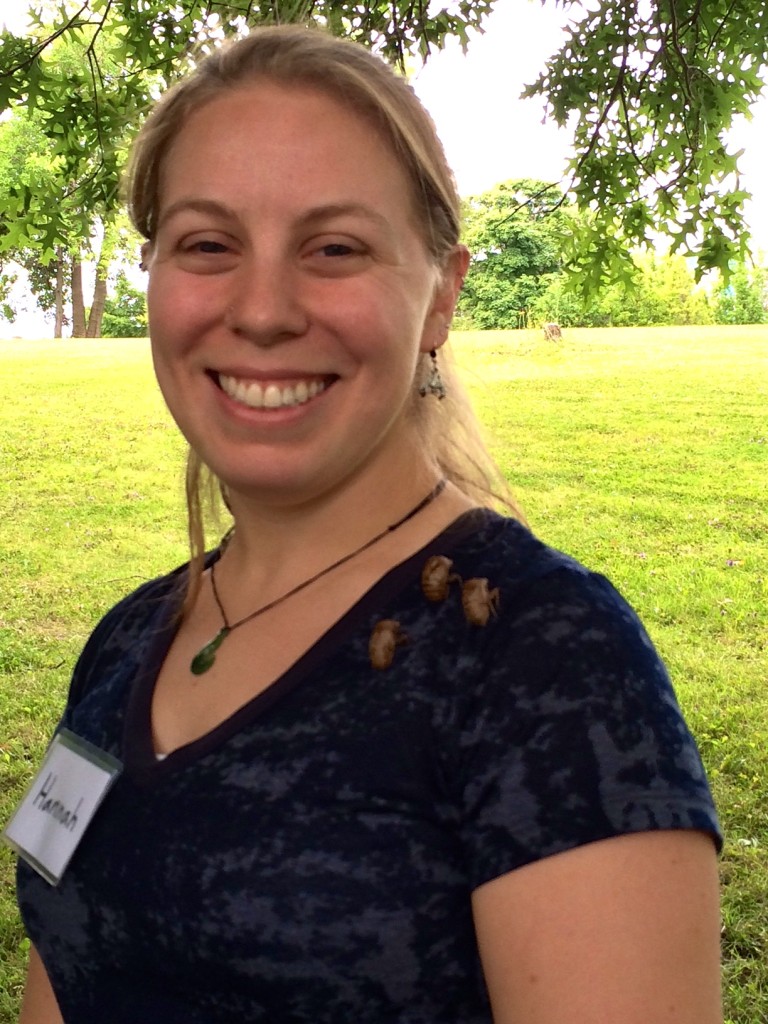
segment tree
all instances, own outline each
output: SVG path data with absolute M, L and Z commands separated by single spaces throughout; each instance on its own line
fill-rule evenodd
M 64 192 L 57 178 L 57 159 L 50 156 L 48 143 L 36 117 L 21 109 L 0 125 L 0 192 L 5 197 L 12 197 L 23 191 L 31 198 L 27 206 L 30 211 L 35 207 L 31 197 L 41 193 L 52 194 Z M 12 261 L 26 271 L 31 288 L 42 309 L 63 308 L 65 297 L 65 285 L 63 271 L 65 254 L 59 246 L 48 260 L 35 244 L 34 226 L 31 222 L 27 230 L 16 218 L 6 217 L 0 225 L 0 247 L 6 261 Z M 5 315 L 12 323 L 17 312 L 6 303 Z M 57 337 L 61 335 L 61 318 L 57 317 Z
M 148 336 L 148 326 L 145 293 L 134 286 L 129 282 L 124 272 L 119 271 L 116 278 L 114 295 L 106 300 L 102 324 L 101 336 L 115 338 L 144 337 Z
M 101 238 L 96 261 L 93 297 L 86 325 L 85 336 L 90 337 L 109 336 L 104 334 L 102 322 L 108 304 L 108 281 L 116 260 L 120 262 L 138 254 L 140 246 L 140 238 L 131 224 L 126 211 L 122 210 L 112 214 L 102 224 Z M 124 275 L 121 270 L 117 276 L 118 285 Z
M 73 336 L 99 336 L 109 271 L 115 259 L 138 247 L 138 235 L 131 229 L 126 213 L 119 209 L 100 216 L 97 211 L 84 212 L 77 209 L 77 195 L 71 193 L 61 173 L 61 158 L 50 155 L 50 147 L 37 114 L 21 109 L 0 125 L 0 191 L 4 195 L 18 195 L 22 190 L 27 193 L 29 210 L 36 210 L 39 202 L 46 202 L 49 196 L 58 198 L 62 229 L 66 233 L 65 244 L 59 245 L 51 252 L 37 245 L 34 220 L 26 227 L 18 223 L 0 222 L 0 245 L 5 251 L 5 260 L 14 262 L 26 272 L 27 280 L 41 310 L 55 313 L 54 337 L 62 337 L 65 322 L 71 324 Z M 95 283 L 89 317 L 86 324 L 81 268 L 84 260 L 96 261 Z M 9 304 L 8 287 L 0 288 L 6 320 L 14 321 L 15 312 Z M 84 224 L 89 232 L 83 237 Z
M 592 215 L 570 240 L 566 263 L 579 274 L 585 289 L 594 291 L 604 280 L 629 280 L 635 272 L 630 252 L 649 244 L 652 232 L 671 236 L 674 252 L 694 254 L 698 276 L 715 267 L 727 276 L 733 261 L 742 262 L 749 246 L 742 212 L 747 195 L 738 180 L 738 154 L 729 152 L 724 136 L 736 115 L 746 113 L 763 89 L 768 23 L 768 0 L 584 0 L 541 0 L 565 5 L 574 14 L 563 45 L 525 95 L 543 97 L 547 111 L 560 125 L 572 124 L 576 141 L 569 190 L 581 211 Z M 49 19 L 38 15 L 34 34 L 25 38 L 6 33 L 0 38 L 0 110 L 21 105 L 40 111 L 45 130 L 82 211 L 99 210 L 106 216 L 118 206 L 118 182 L 127 139 L 139 124 L 156 91 L 176 78 L 195 48 L 242 30 L 243 24 L 296 20 L 324 22 L 333 32 L 362 41 L 401 63 L 411 51 L 425 56 L 451 36 L 467 43 L 469 29 L 480 28 L 496 0 L 463 0 L 435 5 L 407 0 L 254 0 L 245 6 L 234 3 L 212 5 L 206 0 L 141 0 L 63 0 Z M 50 255 L 67 239 L 57 202 L 52 198 L 30 209 L 29 194 L 23 189 L 10 196 L 8 216 L 27 227 L 35 219 L 35 243 Z M 81 53 L 74 80 L 47 58 L 56 40 L 66 40 Z
M 12 271 L 9 271 L 0 263 L 0 319 L 4 319 L 8 322 L 13 323 L 16 317 L 16 310 L 10 305 L 11 294 L 11 290 L 17 279 L 17 275 Z
M 124 252 L 138 245 L 138 237 L 119 206 L 102 203 L 85 210 L 80 204 L 83 197 L 67 175 L 66 162 L 51 139 L 45 112 L 37 108 L 15 107 L 10 118 L 0 125 L 0 185 L 12 211 L 22 201 L 24 216 L 8 216 L 0 227 L 0 248 L 25 270 L 39 307 L 46 312 L 55 311 L 54 337 L 61 337 L 65 322 L 70 323 L 72 336 L 99 336 L 108 276 L 112 262 Z M 61 39 L 52 44 L 47 53 L 47 60 L 53 70 L 75 84 L 82 76 L 81 51 L 71 42 Z M 95 261 L 96 269 L 94 291 L 86 323 L 82 276 L 84 261 Z M 45 231 L 45 211 L 52 201 L 56 204 L 59 242 L 51 250 Z M 100 57 L 102 69 L 114 72 L 115 66 L 99 40 L 93 50 Z M 83 152 L 82 164 L 85 171 L 94 165 L 94 154 Z
M 647 321 L 660 325 L 702 325 L 714 323 L 714 319 L 707 294 L 702 287 L 696 287 L 695 277 L 684 257 L 679 254 L 668 254 L 658 255 L 652 253 L 639 255 L 638 260 L 647 293 L 652 297 L 656 308 L 655 319 Z
M 548 111 L 561 126 L 575 121 L 575 155 L 571 162 L 571 191 L 580 209 L 592 213 L 582 232 L 573 236 L 569 264 L 580 271 L 587 290 L 596 288 L 607 276 L 628 281 L 633 277 L 632 250 L 650 244 L 650 231 L 671 236 L 672 251 L 694 255 L 698 280 L 708 269 L 719 268 L 727 277 L 732 260 L 743 260 L 749 244 L 743 214 L 747 193 L 739 186 L 738 155 L 729 151 L 724 137 L 736 114 L 746 114 L 763 90 L 768 26 L 768 0 L 595 0 L 569 28 L 565 43 L 524 95 L 544 95 Z
M 721 283 L 715 294 L 716 303 L 715 316 L 719 324 L 763 324 L 768 322 L 768 269 L 758 265 L 750 270 L 746 265 L 742 264 L 735 269 L 727 283 Z
M 563 275 L 558 275 L 534 303 L 531 311 L 533 322 L 542 323 L 554 320 L 564 326 L 593 327 L 710 324 L 714 319 L 707 295 L 701 288 L 697 288 L 693 273 L 681 255 L 635 254 L 636 277 L 632 288 L 628 289 L 619 283 L 605 285 L 586 299 L 569 289 Z
M 561 206 L 563 198 L 558 189 L 545 183 L 525 179 L 502 183 L 479 196 L 469 198 L 465 204 L 463 238 L 472 253 L 472 260 L 458 308 L 458 313 L 479 330 L 526 327 L 531 305 L 546 289 L 555 274 L 561 270 L 565 236 L 571 228 L 568 215 Z

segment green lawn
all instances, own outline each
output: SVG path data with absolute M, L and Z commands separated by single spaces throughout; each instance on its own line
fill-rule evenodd
M 768 1022 L 768 913 L 762 909 L 768 889 L 768 610 L 768 327 L 568 330 L 561 344 L 545 343 L 535 331 L 454 334 L 455 354 L 506 474 L 536 533 L 611 577 L 641 614 L 669 666 L 709 770 L 728 839 L 722 862 L 726 1015 L 733 1024 Z M 6 819 L 38 760 L 62 704 L 73 660 L 99 614 L 128 589 L 184 559 L 182 449 L 153 381 L 146 341 L 0 342 L 3 367 L 0 397 L 0 572 L 0 818 Z M 13 902 L 11 855 L 0 849 L 0 1024 L 15 1022 L 25 949 Z

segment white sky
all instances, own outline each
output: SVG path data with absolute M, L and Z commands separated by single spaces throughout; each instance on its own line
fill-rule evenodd
M 496 8 L 486 21 L 485 35 L 476 35 L 464 57 L 458 44 L 432 56 L 424 69 L 413 79 L 416 90 L 434 118 L 463 196 L 485 191 L 500 181 L 521 177 L 560 180 L 569 153 L 570 135 L 550 121 L 542 125 L 543 100 L 519 100 L 523 87 L 535 81 L 549 56 L 558 49 L 569 14 L 550 0 L 543 7 L 538 0 L 497 0 Z M 764 96 L 753 112 L 753 120 L 741 118 L 730 134 L 731 148 L 746 150 L 740 161 L 743 187 L 754 195 L 746 211 L 755 250 L 768 251 L 768 96 Z
M 497 0 L 496 9 L 486 21 L 485 34 L 475 34 L 465 56 L 457 44 L 432 55 L 426 67 L 414 75 L 414 87 L 434 118 L 462 195 L 479 193 L 506 179 L 522 177 L 559 181 L 569 152 L 569 135 L 550 122 L 542 124 L 543 108 L 542 100 L 519 100 L 523 87 L 536 79 L 547 58 L 558 48 L 567 14 L 550 0 L 543 7 L 538 0 Z M 755 196 L 746 213 L 756 250 L 768 250 L 768 100 L 763 98 L 752 121 L 739 124 L 730 135 L 735 148 L 746 149 L 741 162 L 743 185 Z M 29 0 L 1 0 L 0 21 L 20 32 Z M 12 334 L 40 333 L 39 323 L 33 328 L 19 321 L 10 328 Z M 8 326 L 0 323 L 0 332 L 9 333 Z
M 562 9 L 528 0 L 498 0 L 496 9 L 487 20 L 485 34 L 475 33 L 465 56 L 457 43 L 431 56 L 426 66 L 412 78 L 414 87 L 435 121 L 462 195 L 476 194 L 510 178 L 526 177 L 557 180 L 561 175 L 569 150 L 570 135 L 551 122 L 543 124 L 543 100 L 519 100 L 523 87 L 537 78 L 549 56 L 558 49 L 566 17 Z

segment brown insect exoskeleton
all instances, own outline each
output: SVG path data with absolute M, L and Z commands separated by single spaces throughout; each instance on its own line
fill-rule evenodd
M 464 582 L 462 588 L 462 604 L 465 616 L 468 622 L 473 625 L 486 626 L 490 615 L 495 615 L 498 607 L 500 593 L 498 587 L 489 590 L 488 578 L 473 578 Z
M 426 561 L 421 574 L 421 584 L 422 590 L 427 599 L 433 602 L 437 602 L 447 599 L 450 583 L 462 579 L 459 575 L 451 572 L 453 561 L 444 556 L 433 555 Z
M 378 669 L 385 669 L 391 666 L 394 658 L 396 647 L 406 643 L 408 639 L 401 629 L 399 622 L 388 618 L 377 623 L 372 632 L 369 642 L 369 655 L 372 667 Z

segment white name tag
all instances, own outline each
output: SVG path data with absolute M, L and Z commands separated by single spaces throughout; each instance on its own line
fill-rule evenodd
M 41 875 L 53 885 L 58 883 L 101 802 L 123 767 L 118 760 L 66 729 L 62 729 L 51 743 L 42 766 L 2 834 L 2 838 Z

